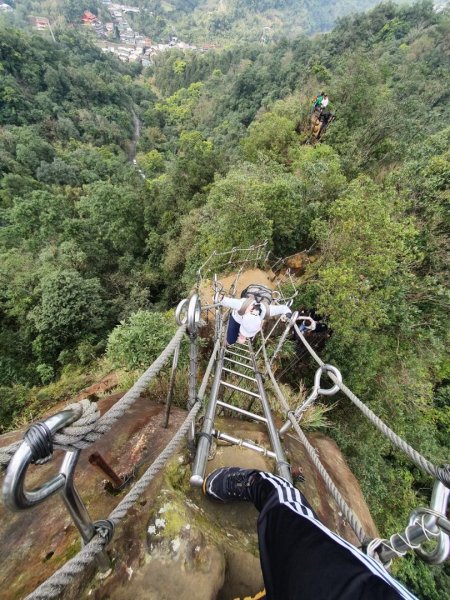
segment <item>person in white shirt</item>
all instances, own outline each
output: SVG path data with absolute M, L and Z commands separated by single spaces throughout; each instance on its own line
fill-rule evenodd
M 324 109 L 328 106 L 329 100 L 328 96 L 325 93 L 324 95 L 321 104 L 321 108 Z
M 264 318 L 281 315 L 285 315 L 290 318 L 292 311 L 287 305 L 267 304 L 263 302 L 254 301 L 249 303 L 245 310 L 244 314 L 240 314 L 242 308 L 249 298 L 242 298 L 236 299 L 228 297 L 224 297 L 220 303 L 223 306 L 233 309 L 229 319 L 227 334 L 227 344 L 232 345 L 237 341 L 240 343 L 245 343 L 247 339 L 252 338 L 261 330 Z

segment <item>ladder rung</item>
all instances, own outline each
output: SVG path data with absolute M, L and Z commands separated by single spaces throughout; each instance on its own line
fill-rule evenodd
M 226 356 L 224 356 L 224 360 L 226 360 L 231 363 L 239 365 L 245 368 L 250 369 L 253 371 L 253 366 L 251 365 L 242 363 Z
M 231 410 L 248 417 L 252 419 L 266 423 L 267 423 L 267 419 L 264 417 L 255 414 L 245 410 L 233 405 L 231 405 L 221 401 L 217 401 L 217 405 L 218 405 L 224 408 Z
M 223 386 L 234 390 L 251 396 L 256 398 L 261 399 L 261 397 L 258 393 L 252 392 L 250 391 L 230 383 L 221 380 L 221 382 L 220 382 Z
M 235 375 L 246 379 L 255 382 L 257 382 L 258 381 L 254 378 L 239 372 L 232 369 L 226 368 L 228 367 L 223 367 L 222 370 Z
M 268 456 L 272 458 L 277 458 L 275 453 L 257 445 L 247 441 L 237 438 L 232 437 L 217 430 L 213 430 L 212 435 L 218 439 L 253 450 L 262 454 Z
M 250 360 L 252 358 L 249 356 L 245 356 L 229 350 L 225 350 L 226 354 L 231 355 L 237 356 L 241 358 L 246 360 Z
M 247 345 L 237 344 L 237 343 L 232 346 L 240 350 L 249 354 L 251 354 L 250 350 L 249 350 Z

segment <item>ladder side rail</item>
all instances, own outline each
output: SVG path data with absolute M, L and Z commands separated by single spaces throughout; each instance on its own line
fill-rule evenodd
M 286 459 L 277 430 L 274 423 L 268 400 L 261 375 L 257 368 L 256 361 L 253 354 L 252 355 L 253 365 L 259 391 L 264 415 L 267 420 L 267 428 L 272 447 L 276 455 L 276 461 L 277 471 L 279 475 L 291 483 L 292 483 L 292 479 L 290 471 L 290 466 Z M 249 342 L 251 350 L 252 349 L 251 342 Z
M 224 348 L 222 347 L 219 352 L 214 378 L 206 411 L 203 423 L 202 431 L 198 442 L 196 454 L 192 470 L 192 474 L 190 479 L 190 483 L 195 486 L 200 487 L 203 483 L 206 466 L 211 444 L 211 439 L 218 396 L 221 380 L 222 370 L 223 366 Z

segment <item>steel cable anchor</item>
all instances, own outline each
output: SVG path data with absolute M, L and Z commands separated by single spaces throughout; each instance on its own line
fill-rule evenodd
M 321 388 L 321 378 L 323 373 L 331 372 L 339 382 L 342 382 L 342 376 L 339 370 L 332 365 L 325 364 L 318 368 L 315 374 L 313 387 L 311 392 L 303 404 L 294 411 L 288 411 L 288 416 L 292 415 L 298 422 L 306 410 L 320 395 L 329 396 L 336 394 L 339 390 L 339 386 L 335 384 L 330 388 Z M 279 432 L 282 436 L 291 426 L 292 424 L 289 418 L 280 429 Z
M 403 532 L 393 534 L 388 540 L 377 538 L 371 541 L 367 547 L 367 554 L 380 560 L 384 564 L 389 566 L 392 559 L 397 556 L 402 556 L 409 550 L 414 550 L 423 561 L 429 564 L 442 564 L 450 554 L 450 521 L 445 517 L 450 497 L 450 490 L 440 482 L 435 480 L 429 508 L 423 507 L 416 508 L 411 512 L 408 524 Z M 431 550 L 422 547 L 423 543 L 433 540 L 437 543 Z
M 31 427 L 25 435 L 24 440 L 13 456 L 8 466 L 3 483 L 2 494 L 4 502 L 12 511 L 17 512 L 35 507 L 43 502 L 56 493 L 60 494 L 69 513 L 82 538 L 82 542 L 86 544 L 94 537 L 99 529 L 105 530 L 104 522 L 98 523 L 92 522 L 87 510 L 74 484 L 74 474 L 81 450 L 67 451 L 62 463 L 58 474 L 37 488 L 30 490 L 25 489 L 25 479 L 29 465 L 34 463 L 40 464 L 51 456 L 52 450 L 52 435 L 77 419 L 77 414 L 72 410 L 64 410 Z M 98 557 L 98 565 L 102 571 L 107 571 L 109 567 L 109 558 L 104 550 Z M 108 526 L 108 541 L 112 536 L 114 527 Z

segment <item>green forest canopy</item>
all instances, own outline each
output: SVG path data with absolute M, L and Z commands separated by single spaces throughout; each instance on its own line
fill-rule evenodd
M 308 35 L 331 30 L 338 19 L 354 12 L 368 10 L 377 4 L 377 0 L 329 0 L 325 5 L 317 0 L 221 0 L 164 0 L 134 0 L 132 5 L 141 8 L 139 13 L 127 13 L 127 18 L 134 29 L 158 42 L 168 42 L 173 35 L 183 41 L 199 44 L 209 42 L 220 46 L 229 45 L 239 42 L 255 42 L 270 43 L 279 41 L 283 37 L 293 38 L 302 33 Z M 28 28 L 30 15 L 47 16 L 55 27 L 71 24 L 80 25 L 84 10 L 88 10 L 99 16 L 104 23 L 112 20 L 107 6 L 99 0 L 24 0 L 18 2 L 10 1 L 14 7 L 14 12 L 8 12 L 5 18 L 11 25 Z
M 190 288 L 196 268 L 211 251 L 268 239 L 276 256 L 291 254 L 314 244 L 316 259 L 310 266 L 299 291 L 298 305 L 314 306 L 327 316 L 334 333 L 323 356 L 342 370 L 346 383 L 381 417 L 431 460 L 441 462 L 449 445 L 448 283 L 449 159 L 449 18 L 447 12 L 436 13 L 429 1 L 410 6 L 382 4 L 369 13 L 341 20 L 332 32 L 314 40 L 303 36 L 268 46 L 241 44 L 207 54 L 172 52 L 161 55 L 153 66 L 142 73 L 100 52 L 78 30 L 57 29 L 56 42 L 8 28 L 1 31 L 0 54 L 0 349 L 0 427 L 10 429 L 26 407 L 34 389 L 77 367 L 87 368 L 104 351 L 108 337 L 119 322 L 148 323 L 145 312 L 160 313 L 175 305 Z M 425 501 L 430 484 L 343 401 L 334 411 L 331 435 L 337 440 L 362 485 L 374 516 L 385 533 L 403 528 L 410 508 Z M 449 577 L 444 567 L 431 569 L 409 558 L 396 565 L 400 577 L 423 599 L 448 599 Z M 325 88 L 336 118 L 319 145 L 308 145 L 311 98 Z M 129 142 L 133 133 L 133 110 L 143 122 L 136 160 L 147 178 L 143 179 L 128 158 Z

